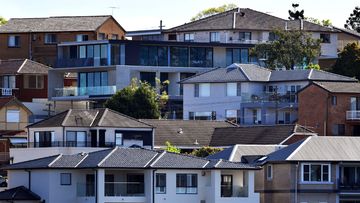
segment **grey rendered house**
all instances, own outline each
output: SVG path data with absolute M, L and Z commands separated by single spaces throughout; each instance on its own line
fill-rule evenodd
M 319 70 L 310 69 L 310 70 L 297 69 L 293 70 L 271 70 L 252 64 L 233 64 L 225 68 L 217 68 L 185 79 L 179 82 L 184 86 L 183 107 L 183 118 L 186 120 L 231 120 L 243 125 L 266 124 L 290 124 L 297 120 L 298 99 L 296 93 L 301 89 L 313 81 L 325 81 L 358 82 L 356 79 Z

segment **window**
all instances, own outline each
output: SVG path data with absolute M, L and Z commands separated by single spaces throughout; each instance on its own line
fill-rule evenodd
M 190 66 L 193 67 L 213 67 L 213 50 L 212 48 L 196 47 L 191 47 L 190 50 Z
M 273 176 L 273 170 L 272 165 L 267 165 L 266 170 L 266 174 L 267 180 L 272 180 Z
M 142 194 L 140 195 L 144 194 L 144 175 L 142 174 L 127 174 L 127 194 L 133 195 Z
M 95 196 L 95 175 L 93 174 L 86 174 L 86 183 L 85 196 L 89 197 L 90 196 Z
M 165 194 L 166 192 L 166 174 L 162 173 L 157 173 L 156 176 L 156 193 L 159 194 Z
M 10 89 L 16 88 L 16 77 L 12 75 L 3 75 L 5 76 L 0 76 L 0 87 L 3 88 L 12 88 Z
M 56 44 L 57 42 L 57 38 L 56 34 L 45 34 L 44 43 L 47 44 Z
M 233 189 L 233 176 L 231 175 L 221 175 L 221 197 L 232 197 Z
M 83 41 L 88 41 L 89 40 L 88 35 L 84 34 L 79 34 L 77 35 L 76 36 L 76 41 L 80 42 Z
M 34 132 L 34 147 L 51 147 L 54 141 L 55 136 L 55 132 L 49 131 L 36 131 L 38 132 Z
M 269 35 L 269 41 L 275 41 L 279 39 L 279 36 L 274 33 L 275 32 L 270 32 Z
M 60 184 L 63 185 L 71 185 L 71 173 L 60 173 Z
M 209 97 L 210 95 L 210 83 L 200 83 L 199 86 L 199 97 Z
M 179 194 L 197 194 L 197 174 L 176 174 L 176 193 Z
M 226 63 L 228 66 L 234 63 L 245 63 L 245 64 L 250 62 L 249 51 L 249 49 L 243 48 L 244 49 L 231 48 L 227 48 L 226 51 Z
M 237 83 L 226 83 L 226 95 L 229 96 L 238 96 L 237 91 Z
M 44 76 L 42 75 L 24 75 L 24 88 L 27 89 L 43 89 L 44 87 Z
M 148 66 L 168 66 L 168 51 L 167 47 L 163 46 L 142 46 L 140 47 L 139 62 L 137 62 L 141 65 Z
M 168 40 L 174 41 L 172 40 L 176 41 L 177 39 L 177 35 L 175 34 L 169 34 L 168 36 Z
M 220 42 L 220 37 L 219 32 L 210 32 L 210 42 Z
M 240 41 L 244 41 L 251 40 L 251 32 L 240 32 L 239 35 L 239 39 Z
M 8 47 L 20 47 L 20 36 L 10 35 L 8 38 Z
M 240 110 L 226 110 L 225 114 L 226 116 L 226 120 L 234 123 L 240 123 Z
M 189 42 L 195 41 L 194 40 L 194 33 L 185 33 L 184 36 L 184 41 Z
M 116 146 L 122 146 L 123 144 L 123 134 L 121 133 L 116 132 L 115 135 L 115 142 Z
M 212 111 L 214 112 L 189 112 L 189 120 L 216 120 L 216 111 Z
M 305 182 L 330 182 L 330 164 L 302 164 L 302 181 Z
M 331 41 L 330 34 L 322 33 L 321 32 L 320 37 L 321 43 L 331 43 Z
M 149 83 L 152 87 L 155 87 L 156 86 L 156 82 L 155 77 L 156 79 L 156 73 L 154 72 L 140 72 L 140 81 Z
M 331 102 L 333 106 L 337 105 L 337 97 L 336 96 L 332 96 L 331 98 Z
M 67 131 L 66 134 L 66 146 L 69 147 L 85 147 L 86 145 L 86 132 L 80 131 Z
M 188 67 L 189 65 L 189 49 L 186 47 L 171 47 L 170 50 L 170 64 L 171 66 L 180 67 Z
M 111 37 L 112 40 L 117 40 L 119 38 L 118 35 L 119 34 L 112 34 Z
M 6 113 L 6 122 L 16 122 L 16 123 L 20 122 L 20 111 L 18 110 L 7 110 Z
M 98 33 L 98 40 L 105 40 L 106 38 L 106 34 L 104 33 Z
M 345 135 L 345 124 L 334 124 L 332 127 L 332 135 L 335 136 L 341 136 Z
M 261 124 L 261 110 L 259 109 L 254 109 L 252 110 L 253 118 L 253 124 Z

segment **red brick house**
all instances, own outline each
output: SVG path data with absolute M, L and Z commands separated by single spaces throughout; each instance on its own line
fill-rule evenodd
M 48 71 L 50 67 L 44 65 L 27 59 L 19 59 L 15 60 L 0 60 L 0 97 L 14 96 L 21 101 L 26 102 L 31 102 L 35 98 L 47 98 L 47 91 L 48 83 L 47 79 Z
M 360 136 L 360 83 L 338 82 L 314 82 L 309 85 L 298 92 L 299 103 L 298 112 L 298 124 L 305 126 L 318 133 L 318 135 L 329 136 Z

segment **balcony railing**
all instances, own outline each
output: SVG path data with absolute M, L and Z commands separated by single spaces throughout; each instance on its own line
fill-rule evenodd
M 77 183 L 77 196 L 80 197 L 94 197 L 95 195 L 95 183 Z
M 360 110 L 353 110 L 349 111 L 346 111 L 346 119 L 352 121 L 360 121 Z
M 55 88 L 54 95 L 54 97 L 63 97 L 82 96 L 110 96 L 116 93 L 116 86 L 96 86 L 94 87 L 69 87 L 59 88 Z
M 358 181 L 359 182 L 351 181 L 342 181 L 340 178 L 338 181 L 338 189 L 344 191 L 355 191 L 360 192 L 360 182 Z
M 91 58 L 77 58 L 73 59 L 58 59 L 56 65 L 57 68 L 75 67 L 79 67 L 98 66 L 107 66 L 111 64 L 108 64 L 108 59 L 106 58 L 101 58 L 97 59 Z
M 132 197 L 142 197 L 146 196 L 144 194 L 144 182 L 105 182 L 105 196 L 120 196 L 127 197 L 125 196 Z
M 89 142 L 69 141 L 54 141 L 52 142 L 30 142 L 27 144 L 28 148 L 34 148 L 53 147 L 98 147 L 111 148 L 116 146 L 116 143 L 114 142 L 102 142 L 104 143 L 99 142 L 95 143 Z
M 1 89 L 0 94 L 1 94 L 0 96 L 16 96 L 16 90 L 18 90 L 18 88 L 0 88 Z
M 243 93 L 241 95 L 241 100 L 243 103 L 256 102 L 274 102 L 278 101 L 280 103 L 297 103 L 297 97 L 296 93 L 291 92 L 283 93 L 277 93 L 277 94 L 269 92 L 263 92 L 261 93 L 253 93 L 255 94 Z
M 228 40 L 227 43 L 245 44 L 256 44 L 269 43 L 269 41 L 267 40 L 253 40 L 237 39 L 231 39 L 233 40 Z

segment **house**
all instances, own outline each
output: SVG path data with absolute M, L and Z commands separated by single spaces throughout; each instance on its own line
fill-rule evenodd
M 9 188 L 24 187 L 39 196 L 45 202 L 57 203 L 70 202 L 76 203 L 85 202 L 91 203 L 100 202 L 129 202 L 143 203 L 182 202 L 197 203 L 201 202 L 220 203 L 226 202 L 231 203 L 239 202 L 250 203 L 259 203 L 259 194 L 254 192 L 254 173 L 260 168 L 253 165 L 222 160 L 211 160 L 163 151 L 154 151 L 150 149 L 117 147 L 113 149 L 108 149 L 95 152 L 70 155 L 61 154 L 14 164 L 7 166 L 9 181 Z M 4 197 L 6 192 L 0 192 L 0 197 Z
M 356 202 L 360 200 L 359 193 L 359 167 L 360 153 L 359 149 L 360 141 L 360 137 L 340 137 L 318 136 L 312 136 L 274 152 L 258 160 L 262 164 L 264 169 L 256 173 L 256 186 L 255 191 L 260 193 L 260 198 L 262 203 L 269 203 L 286 202 L 290 203 L 301 202 L 318 202 L 339 203 Z
M 294 123 L 298 118 L 298 97 L 295 93 L 313 81 L 325 81 L 357 83 L 356 79 L 323 71 L 311 69 L 302 70 L 298 69 L 292 70 L 272 70 L 260 67 L 253 64 L 234 64 L 225 68 L 217 68 L 185 79 L 179 82 L 183 85 L 184 90 L 183 103 L 183 118 L 187 120 L 231 120 L 243 125 L 265 124 L 266 125 Z
M 12 18 L 4 25 L 0 27 L 0 59 L 29 59 L 54 67 L 56 62 L 57 54 L 56 45 L 61 42 L 72 41 L 102 40 L 107 39 L 124 39 L 125 31 L 121 26 L 113 17 L 109 15 L 103 16 L 60 16 L 41 18 Z
M 48 71 L 51 68 L 40 63 L 27 59 L 16 59 L 14 60 L 0 60 L 0 78 L 1 96 L 14 96 L 21 101 L 26 102 L 31 102 L 35 99 L 40 98 L 48 98 L 47 91 L 48 83 L 47 79 Z
M 298 123 L 307 127 L 321 135 L 328 136 L 334 135 L 359 136 L 360 132 L 360 83 L 332 82 L 313 82 L 303 89 L 299 91 L 298 95 L 299 99 L 299 109 L 298 114 L 299 116 Z M 318 95 L 315 98 L 314 95 Z
M 10 153 L 14 163 L 27 160 L 44 157 L 61 153 L 66 154 L 73 154 L 83 152 L 90 152 L 108 148 L 112 148 L 116 146 L 122 146 L 126 147 L 135 146 L 153 149 L 153 127 L 145 123 L 112 110 L 103 108 L 104 109 L 70 109 L 61 113 L 38 122 L 27 126 L 28 138 L 27 148 L 16 149 L 18 148 L 11 149 Z
M 357 32 L 352 30 L 341 28 L 335 28 L 337 29 L 342 32 L 338 34 L 338 50 L 341 51 L 342 51 L 347 44 L 354 43 L 360 43 L 360 33 Z

